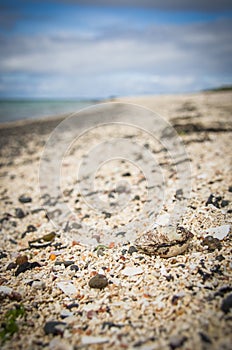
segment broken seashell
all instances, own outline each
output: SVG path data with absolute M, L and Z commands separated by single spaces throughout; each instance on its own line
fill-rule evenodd
M 179 226 L 168 226 L 162 227 L 158 226 L 153 231 L 149 231 L 140 237 L 137 238 L 135 242 L 136 247 L 142 252 L 149 255 L 159 255 L 160 257 L 167 258 L 175 256 L 183 253 L 187 249 L 189 244 L 189 240 L 193 237 L 192 233 L 184 228 Z

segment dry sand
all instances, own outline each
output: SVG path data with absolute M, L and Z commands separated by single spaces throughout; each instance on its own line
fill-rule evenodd
M 180 164 L 190 163 L 191 197 L 187 202 L 181 187 L 174 188 L 179 176 L 166 150 L 143 131 L 123 126 L 107 125 L 103 130 L 96 128 L 83 136 L 66 154 L 63 163 L 62 198 L 49 193 L 50 173 L 43 173 L 43 198 L 40 199 L 39 164 L 44 147 L 52 131 L 65 116 L 48 120 L 20 122 L 1 126 L 1 180 L 0 303 L 2 349 L 63 349 L 147 349 L 231 349 L 232 335 L 231 234 L 230 230 L 232 206 L 231 147 L 232 121 L 232 92 L 217 92 L 175 96 L 155 96 L 118 99 L 114 101 L 142 105 L 158 113 L 169 121 L 179 134 L 184 143 L 188 159 L 180 158 Z M 194 234 L 190 246 L 182 255 L 165 259 L 158 256 L 148 256 L 136 250 L 134 240 L 139 232 L 139 214 L 148 198 L 149 190 L 142 172 L 128 162 L 118 159 L 106 164 L 98 171 L 96 180 L 97 196 L 89 191 L 88 180 L 84 176 L 77 182 L 74 168 L 84 159 L 88 165 L 88 151 L 103 139 L 112 139 L 116 136 L 138 142 L 142 154 L 136 154 L 138 161 L 148 149 L 154 156 L 165 179 L 166 198 L 164 204 L 157 193 L 157 205 L 161 203 L 161 224 L 165 224 L 169 211 L 176 204 L 183 203 L 186 207 L 183 217 L 179 218 L 180 224 Z M 86 202 L 86 198 L 93 198 L 92 204 L 108 200 L 110 209 L 126 203 L 122 210 L 95 212 Z M 91 237 L 96 240 L 92 247 L 82 244 L 86 228 L 90 227 Z M 68 217 L 62 216 L 60 206 L 61 201 L 68 203 L 73 211 Z M 102 235 L 111 231 L 116 233 L 106 245 Z M 117 232 L 121 234 L 123 245 L 116 244 Z M 57 228 L 49 221 L 48 216 L 61 225 Z M 156 213 L 147 211 L 146 215 L 155 220 Z M 127 236 L 122 227 L 128 228 L 130 241 L 126 242 Z M 55 156 L 60 152 L 56 144 L 53 151 Z M 162 137 L 169 137 L 164 130 L 160 130 Z M 80 196 L 80 185 L 87 197 Z M 112 189 L 112 183 L 120 184 Z M 46 234 L 43 241 L 37 240 Z M 132 188 L 127 191 L 128 183 Z M 210 235 L 211 239 L 204 238 Z

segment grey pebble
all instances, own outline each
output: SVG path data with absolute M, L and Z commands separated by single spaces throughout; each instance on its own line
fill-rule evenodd
M 45 334 L 49 335 L 47 334 L 59 335 L 63 334 L 63 332 L 61 328 L 60 330 L 60 326 L 65 326 L 66 324 L 66 323 L 58 321 L 50 321 L 45 324 L 44 329 Z
M 15 211 L 15 216 L 20 219 L 25 217 L 26 215 L 22 209 L 20 208 L 16 208 Z
M 128 252 L 131 256 L 133 253 L 138 251 L 136 247 L 134 246 L 130 246 Z
M 18 198 L 19 202 L 24 203 L 28 203 L 32 202 L 32 198 L 27 196 L 22 195 Z
M 99 274 L 96 275 L 89 280 L 89 287 L 92 288 L 101 289 L 105 288 L 108 284 L 108 281 L 105 275 Z

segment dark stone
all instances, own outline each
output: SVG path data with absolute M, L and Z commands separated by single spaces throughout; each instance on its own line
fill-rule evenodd
M 32 198 L 31 197 L 27 197 L 27 196 L 22 195 L 18 198 L 19 202 L 24 203 L 28 203 L 32 202 Z
M 126 232 L 125 231 L 121 231 L 116 233 L 116 237 L 123 236 L 121 237 L 125 237 Z
M 202 332 L 199 332 L 199 335 L 201 339 L 203 342 L 211 344 L 212 343 L 210 338 L 209 337 L 209 336 Z
M 138 251 L 136 247 L 134 246 L 130 246 L 128 252 L 131 256 L 133 253 Z
M 55 265 L 64 265 L 65 267 L 66 268 L 73 265 L 75 263 L 72 261 L 57 261 L 56 260 Z
M 183 197 L 183 190 L 181 189 L 177 189 L 179 190 L 176 190 L 175 198 L 179 200 L 181 200 Z
M 96 275 L 89 280 L 89 287 L 92 288 L 101 289 L 105 288 L 108 284 L 108 281 L 105 275 L 99 274 Z
M 123 177 L 127 177 L 131 176 L 131 173 L 129 172 L 124 173 L 122 175 Z
M 208 206 L 210 204 L 214 205 L 215 207 L 220 208 L 220 202 L 222 198 L 221 196 L 214 196 L 212 193 L 207 200 L 205 205 Z
M 21 273 L 23 273 L 28 270 L 30 270 L 37 267 L 41 267 L 41 265 L 37 262 L 29 263 L 31 262 L 24 262 L 23 264 L 19 265 L 15 273 L 15 276 L 17 276 Z
M 74 271 L 72 270 L 76 271 L 79 271 L 79 267 L 75 264 L 73 264 L 70 266 L 70 270 Z
M 179 296 L 175 295 L 174 294 L 171 300 L 171 304 L 173 305 L 177 305 L 180 298 Z
M 123 254 L 121 255 L 125 255 L 127 252 L 127 250 L 126 249 L 122 249 L 121 253 Z
M 204 282 L 212 277 L 212 275 L 206 272 L 205 272 L 200 268 L 198 268 L 198 273 L 202 276 L 203 282 Z
M 44 330 L 45 334 L 60 335 L 64 334 L 62 333 L 64 332 L 60 329 L 56 327 L 61 326 L 65 326 L 66 324 L 66 323 L 59 321 L 49 321 L 48 323 L 47 321 L 44 327 Z
M 16 268 L 17 266 L 17 264 L 13 262 L 12 262 L 10 263 L 9 263 L 6 269 L 7 270 L 11 270 Z
M 79 304 L 77 303 L 72 303 L 68 305 L 67 304 L 67 309 L 71 310 L 73 308 L 78 308 L 79 306 Z
M 6 258 L 7 256 L 8 255 L 4 252 L 0 252 L 0 259 Z
M 221 266 L 217 264 L 218 265 L 213 266 L 210 270 L 213 274 L 218 273 L 216 274 L 223 275 L 223 273 L 221 269 Z
M 221 203 L 221 207 L 225 207 L 229 205 L 229 201 L 227 200 L 222 200 Z
M 174 281 L 174 277 L 172 275 L 169 275 L 165 276 L 165 277 L 168 282 L 173 281 Z
M 232 294 L 228 295 L 223 301 L 221 306 L 221 310 L 225 313 L 228 313 L 232 307 Z
M 220 250 L 222 247 L 222 246 L 219 239 L 212 237 L 214 236 L 208 235 L 210 236 L 207 236 L 203 239 L 202 244 L 204 246 L 208 246 L 208 250 L 210 251 L 214 251 L 216 249 Z
M 107 212 L 104 211 L 103 213 L 105 216 L 105 220 L 107 218 L 111 218 L 111 213 Z
M 232 186 L 229 186 L 228 191 L 231 192 L 232 192 Z
M 37 228 L 33 225 L 28 225 L 27 228 L 27 232 L 33 232 L 37 231 Z
M 107 326 L 108 329 L 115 328 L 119 328 L 119 329 L 124 327 L 124 325 L 118 324 L 116 324 L 112 322 L 106 321 L 107 322 L 103 322 L 102 327 L 103 331 Z
M 218 255 L 215 259 L 219 261 L 220 262 L 224 260 L 225 260 L 224 256 L 220 254 L 221 255 Z
M 139 195 L 135 195 L 134 199 L 132 200 L 140 200 L 140 196 Z
M 222 297 L 227 293 L 228 293 L 232 291 L 232 287 L 230 286 L 224 286 L 220 288 L 214 295 L 214 296 L 218 296 Z
M 15 216 L 20 219 L 25 217 L 26 215 L 22 209 L 20 208 L 16 208 L 15 211 Z

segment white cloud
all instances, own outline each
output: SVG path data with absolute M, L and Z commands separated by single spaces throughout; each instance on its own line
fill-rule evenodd
M 114 32 L 111 27 L 104 28 L 96 33 L 85 30 L 69 31 L 62 28 L 58 33 L 34 35 L 18 35 L 9 40 L 1 37 L 2 54 L 0 58 L 0 71 L 5 80 L 1 82 L 1 86 L 5 85 L 5 92 L 18 93 L 20 86 L 22 94 L 33 93 L 37 96 L 78 96 L 82 97 L 95 96 L 107 96 L 117 94 L 133 94 L 159 92 L 168 92 L 189 91 L 198 88 L 203 88 L 215 81 L 219 84 L 232 77 L 230 59 L 232 52 L 232 48 L 230 44 L 231 23 L 224 21 L 211 23 L 176 25 L 158 25 L 137 29 L 120 28 L 118 32 Z M 14 77 L 7 81 L 6 76 Z

